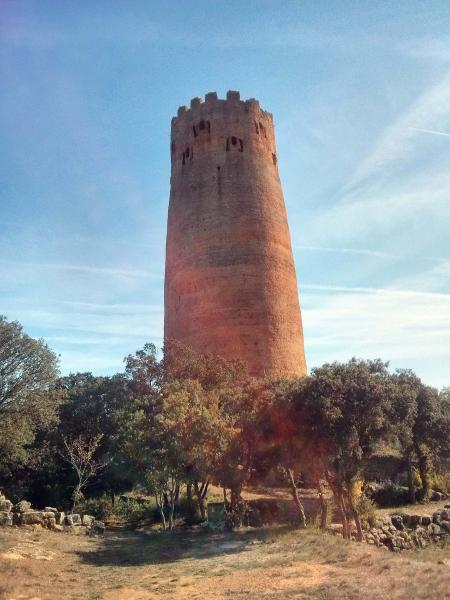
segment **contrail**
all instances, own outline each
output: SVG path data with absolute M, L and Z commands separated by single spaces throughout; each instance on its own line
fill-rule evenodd
M 413 127 L 409 127 L 408 129 L 419 132 L 428 133 L 441 136 L 450 137 L 450 135 L 449 133 L 432 130 L 425 129 Z

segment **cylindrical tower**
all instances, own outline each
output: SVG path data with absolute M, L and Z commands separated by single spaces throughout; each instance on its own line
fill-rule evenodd
M 165 340 L 178 340 L 201 352 L 218 354 L 228 359 L 241 358 L 254 376 L 295 376 L 307 374 L 297 285 L 288 224 L 278 171 L 272 114 L 262 110 L 257 100 L 240 101 L 239 92 L 229 91 L 226 100 L 219 100 L 216 93 L 207 93 L 204 102 L 194 97 L 189 109 L 183 106 L 172 120 L 171 139 L 171 188 L 168 218 L 165 283 Z

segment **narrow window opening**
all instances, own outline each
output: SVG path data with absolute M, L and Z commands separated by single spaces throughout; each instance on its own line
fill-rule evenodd
M 220 166 L 217 166 L 217 171 L 220 172 L 221 168 Z
M 189 146 L 188 148 L 186 148 L 185 154 L 186 158 L 189 158 L 190 152 Z
M 194 137 L 197 137 L 197 131 L 195 126 L 193 126 L 193 129 Z
M 231 138 L 231 142 L 234 147 L 237 143 L 237 138 L 233 136 Z

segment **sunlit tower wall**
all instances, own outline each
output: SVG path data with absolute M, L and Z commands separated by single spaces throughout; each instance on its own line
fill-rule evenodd
M 288 223 L 279 175 L 272 114 L 261 109 L 257 100 L 240 101 L 239 92 L 229 91 L 226 100 L 219 100 L 216 93 L 208 93 L 203 101 L 199 98 L 191 99 L 190 108 L 180 107 L 171 127 L 171 182 L 166 249 L 165 294 L 165 341 L 178 340 L 201 352 L 218 354 L 226 358 L 241 358 L 254 376 L 297 376 L 306 374 L 303 334 L 297 284 Z

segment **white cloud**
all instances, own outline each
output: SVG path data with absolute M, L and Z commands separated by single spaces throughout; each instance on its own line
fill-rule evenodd
M 417 139 L 410 127 L 440 130 L 439 123 L 448 123 L 450 100 L 450 75 L 447 74 L 433 87 L 425 92 L 413 102 L 409 109 L 384 131 L 371 153 L 361 162 L 356 171 L 349 187 L 353 187 L 369 177 L 377 174 L 386 177 L 386 171 L 391 165 L 409 158 L 415 149 Z

